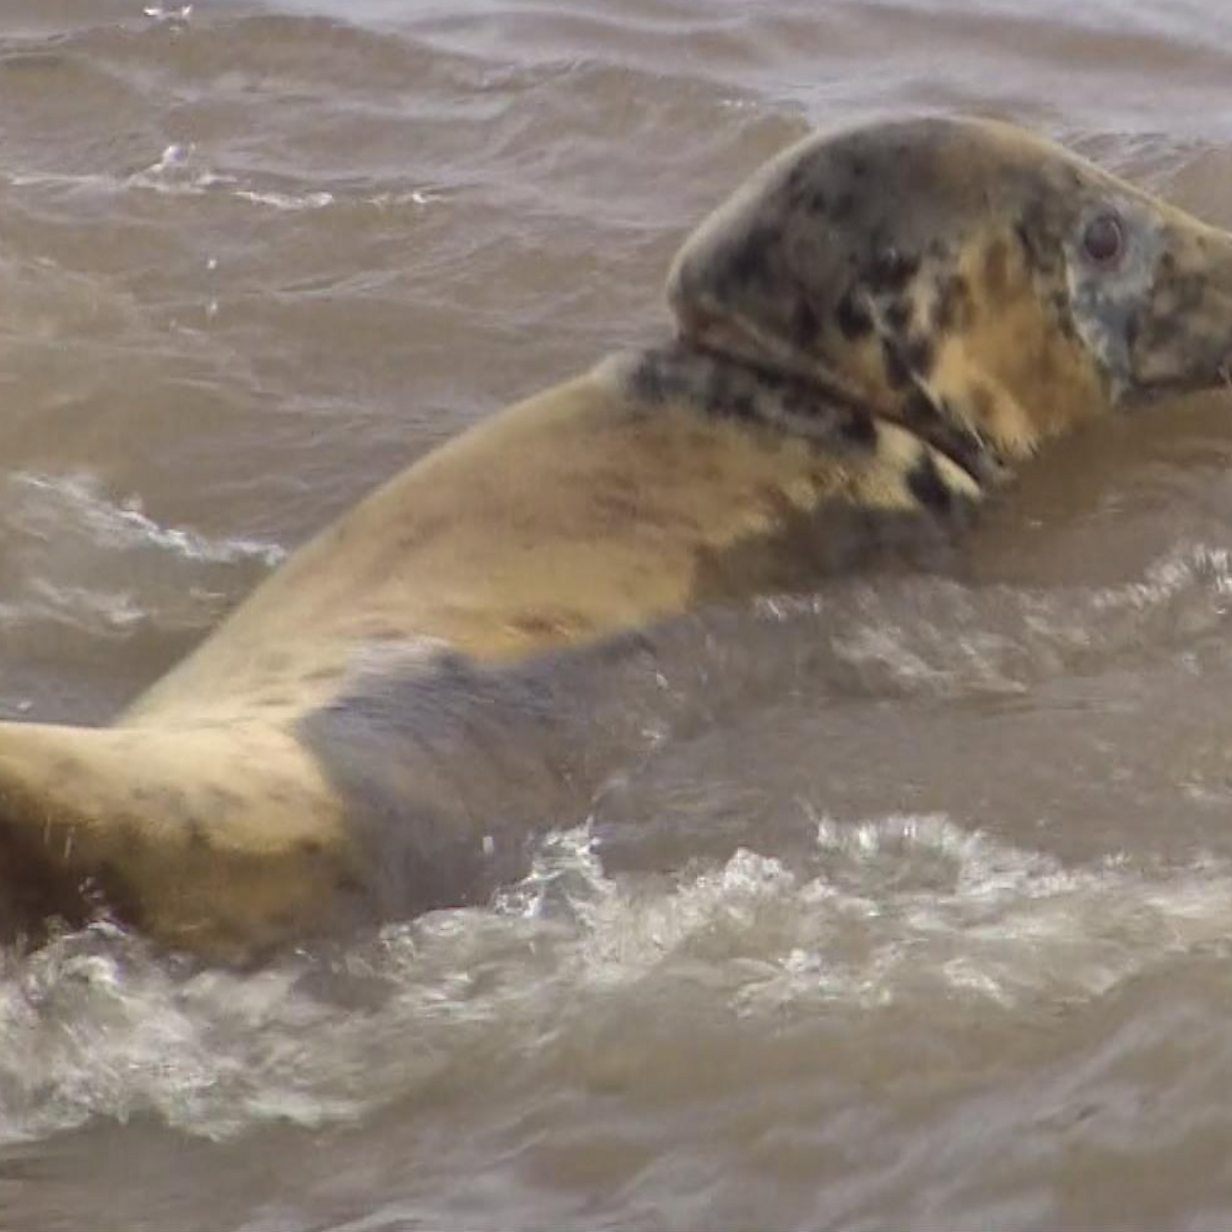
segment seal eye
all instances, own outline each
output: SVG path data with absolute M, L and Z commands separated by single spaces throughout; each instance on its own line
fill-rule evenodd
M 1121 256 L 1125 243 L 1124 228 L 1120 219 L 1115 213 L 1103 213 L 1092 220 L 1085 229 L 1082 242 L 1084 253 L 1095 264 L 1105 266 L 1111 265 Z

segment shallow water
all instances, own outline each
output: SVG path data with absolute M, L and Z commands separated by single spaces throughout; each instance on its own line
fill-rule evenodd
M 532 876 L 486 908 L 438 913 L 348 946 L 293 955 L 259 972 L 204 971 L 164 958 L 103 923 L 28 956 L 0 952 L 0 1228 L 284 1232 L 313 1229 L 1194 1228 L 1232 1225 L 1232 827 L 1232 403 L 1219 395 L 1104 424 L 1045 453 L 983 523 L 957 576 L 854 582 L 809 599 L 714 614 L 660 632 L 636 662 L 597 664 L 581 685 L 602 702 L 586 735 L 612 770 L 566 830 L 545 840 Z M 286 0 L 276 3 L 7 0 L 0 19 L 0 713 L 97 722 L 157 676 L 291 549 L 371 486 L 462 426 L 663 326 L 659 280 L 684 230 L 744 174 L 809 127 L 918 109 L 969 110 L 1033 122 L 1220 223 L 1232 224 L 1232 11 L 1213 0 L 1130 7 L 1115 0 L 816 2 L 809 0 Z

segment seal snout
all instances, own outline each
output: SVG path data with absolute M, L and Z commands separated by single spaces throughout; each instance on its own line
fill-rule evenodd
M 1144 399 L 1172 390 L 1201 389 L 1228 383 L 1232 366 L 1232 238 L 1230 234 L 1179 215 L 1159 228 L 1153 262 L 1136 287 L 1136 301 L 1128 315 L 1126 384 L 1129 400 Z

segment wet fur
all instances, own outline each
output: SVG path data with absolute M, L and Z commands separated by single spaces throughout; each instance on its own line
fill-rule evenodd
M 547 736 L 568 699 L 533 671 L 543 656 L 574 656 L 703 605 L 812 586 L 833 572 L 925 557 L 947 544 L 1014 461 L 1115 402 L 1118 381 L 1100 331 L 1141 291 L 1131 270 L 1107 290 L 1074 285 L 1068 238 L 1096 196 L 1111 191 L 1169 229 L 1177 290 L 1202 307 L 1201 248 L 1225 239 L 1048 145 L 1005 126 L 922 120 L 811 140 L 782 155 L 703 225 L 678 258 L 668 282 L 679 334 L 659 347 L 621 358 L 506 411 L 415 464 L 300 551 L 211 637 L 105 730 L 0 725 L 0 883 L 19 922 L 55 909 L 78 918 L 102 904 L 164 942 L 214 957 L 247 957 L 284 941 L 480 897 L 524 867 L 526 834 L 561 819 L 541 814 L 541 801 L 563 783 L 584 803 L 583 750 L 566 763 L 549 760 Z

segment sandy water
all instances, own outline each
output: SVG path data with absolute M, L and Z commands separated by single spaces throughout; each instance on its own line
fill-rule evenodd
M 1232 1226 L 1232 402 L 1210 396 L 1101 426 L 1044 454 L 983 524 L 956 576 L 855 581 L 811 598 L 710 615 L 662 632 L 635 665 L 598 665 L 584 683 L 604 703 L 589 735 L 612 768 L 566 829 L 544 841 L 533 875 L 484 909 L 444 912 L 246 974 L 194 969 L 102 924 L 28 956 L 0 952 L 0 1227 L 14 1232 L 470 1229 L 1194 1228 Z M 289 550 L 380 480 L 471 421 L 663 326 L 660 275 L 689 224 L 761 160 L 811 127 L 910 110 L 971 110 L 1035 123 L 1224 225 L 1232 224 L 1232 13 L 1215 0 L 1131 6 L 1108 0 L 813 2 L 802 0 L 286 0 L 276 3 L 6 0 L 0 7 L 0 713 L 30 718 L 100 721 L 179 656 Z

